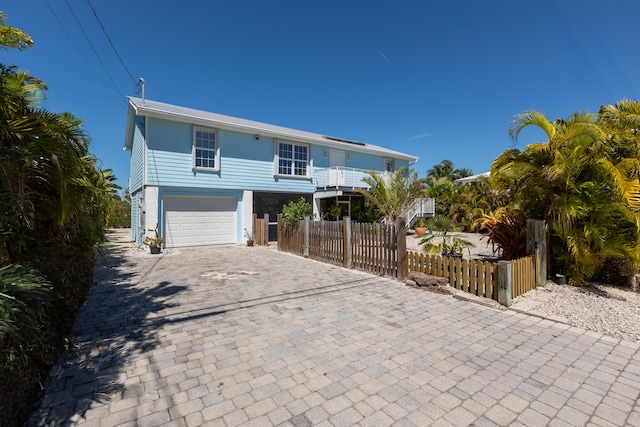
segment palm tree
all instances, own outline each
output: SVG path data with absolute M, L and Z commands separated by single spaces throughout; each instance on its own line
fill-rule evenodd
M 387 183 L 384 176 L 376 172 L 367 172 L 367 175 L 361 180 L 370 188 L 357 190 L 361 194 L 375 206 L 380 215 L 380 218 L 386 220 L 387 223 L 392 223 L 401 215 L 406 212 L 413 202 L 424 194 L 424 188 L 416 173 L 411 169 L 404 167 L 393 173 Z
M 12 48 L 22 50 L 32 46 L 33 42 L 30 36 L 17 28 L 6 25 L 5 21 L 7 16 L 6 14 L 0 11 L 0 49 L 8 49 Z
M 624 167 L 629 159 L 621 159 L 616 156 L 609 136 L 598 123 L 598 116 L 584 112 L 575 113 L 567 119 L 558 119 L 551 122 L 540 112 L 530 111 L 516 117 L 509 129 L 509 136 L 515 141 L 522 130 L 529 126 L 540 127 L 546 134 L 549 141 L 529 145 L 522 152 L 516 149 L 507 150 L 495 160 L 492 166 L 492 175 L 497 186 L 510 193 L 512 197 L 511 207 L 522 211 L 527 218 L 547 219 L 552 235 L 551 247 L 560 268 L 564 269 L 572 283 L 580 284 L 586 276 L 592 275 L 607 257 L 638 260 L 635 248 L 638 241 L 637 225 L 640 219 L 638 215 L 640 185 L 637 178 L 631 178 Z

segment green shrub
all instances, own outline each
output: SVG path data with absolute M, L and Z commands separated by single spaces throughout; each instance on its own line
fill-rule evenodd
M 636 270 L 631 260 L 616 258 L 607 258 L 600 266 L 591 279 L 591 280 L 612 285 L 624 286 L 628 286 L 632 277 L 636 274 Z
M 312 217 L 312 205 L 302 197 L 296 202 L 290 202 L 282 207 L 282 217 L 286 224 L 291 224 L 304 219 L 307 216 Z
M 41 392 L 40 383 L 56 353 L 51 349 L 53 336 L 50 325 L 52 286 L 47 280 L 17 265 L 10 264 L 0 268 L 0 379 L 0 394 L 2 401 L 0 415 L 0 425 L 8 426 L 28 416 L 31 408 L 28 403 Z

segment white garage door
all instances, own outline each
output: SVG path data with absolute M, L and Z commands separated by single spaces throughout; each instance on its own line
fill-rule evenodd
M 194 246 L 204 245 L 236 243 L 236 215 L 237 199 L 233 198 L 213 197 L 164 197 L 164 204 L 165 232 L 166 247 Z

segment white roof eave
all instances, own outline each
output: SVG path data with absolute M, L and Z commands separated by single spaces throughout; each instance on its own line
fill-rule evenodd
M 199 112 L 197 110 L 185 109 L 189 112 L 171 111 L 165 108 L 157 108 L 147 104 L 142 104 L 141 99 L 129 97 L 130 105 L 135 111 L 134 115 L 139 115 L 158 118 L 168 118 L 173 120 L 191 124 L 214 126 L 222 129 L 240 131 L 258 134 L 264 136 L 311 143 L 328 147 L 338 147 L 352 152 L 375 153 L 413 162 L 419 161 L 417 157 L 369 144 L 362 146 L 360 145 L 328 140 L 321 135 L 242 119 L 231 121 L 223 120 L 228 116 L 214 115 L 217 117 L 204 117 L 190 112 Z M 150 101 L 154 104 L 161 104 L 154 101 Z

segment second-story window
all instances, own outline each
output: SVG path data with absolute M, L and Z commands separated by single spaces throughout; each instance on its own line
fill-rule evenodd
M 384 160 L 385 166 L 384 164 L 385 169 L 385 173 L 386 172 L 392 173 L 395 172 L 395 160 L 391 158 L 385 158 Z
M 217 131 L 208 129 L 194 128 L 193 135 L 193 165 L 194 169 L 215 171 L 219 170 L 219 148 Z
M 309 152 L 309 147 L 306 145 L 296 144 L 288 142 L 278 142 L 277 145 L 277 174 L 279 175 L 303 177 L 308 177 Z

